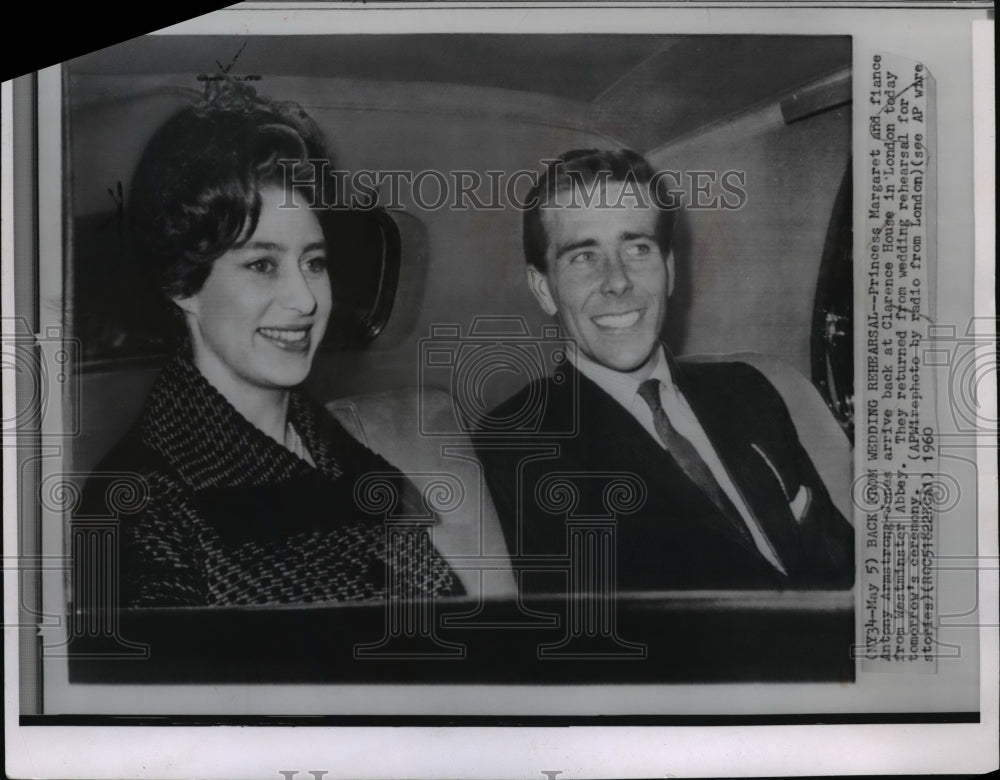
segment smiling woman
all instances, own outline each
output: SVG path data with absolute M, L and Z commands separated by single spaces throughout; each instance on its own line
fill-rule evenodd
M 332 296 L 322 211 L 313 210 L 285 184 L 286 169 L 328 157 L 317 127 L 299 106 L 266 100 L 242 83 L 213 84 L 206 98 L 174 115 L 153 135 L 137 166 L 127 202 L 130 254 L 136 273 L 157 290 L 177 329 L 177 349 L 151 391 L 139 420 L 88 479 L 81 516 L 107 514 L 104 476 L 137 476 L 141 497 L 121 518 L 120 604 L 124 606 L 226 605 L 381 598 L 387 594 L 440 595 L 463 590 L 423 527 L 414 530 L 405 546 L 387 548 L 384 517 L 356 499 L 358 480 L 374 475 L 394 485 L 402 508 L 415 516 L 423 506 L 415 488 L 391 465 L 358 442 L 296 389 L 306 378 L 331 316 Z M 115 577 L 102 557 L 74 551 L 77 608 L 91 596 L 88 583 Z
M 197 293 L 173 299 L 186 321 L 195 363 L 203 375 L 243 413 L 257 417 L 257 425 L 280 440 L 282 429 L 267 430 L 274 420 L 264 420 L 253 410 L 259 399 L 280 396 L 283 390 L 301 383 L 307 377 L 315 351 L 330 316 L 332 298 L 323 233 L 317 217 L 305 207 L 281 208 L 285 193 L 276 186 L 267 186 L 260 194 L 260 214 L 254 234 L 215 259 L 211 272 Z

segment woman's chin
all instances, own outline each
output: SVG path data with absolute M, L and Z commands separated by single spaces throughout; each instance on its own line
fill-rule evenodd
M 304 359 L 302 366 L 289 366 L 273 372 L 274 385 L 285 388 L 291 388 L 300 384 L 305 381 L 309 374 L 311 366 L 311 359 Z
M 281 359 L 272 359 L 261 362 L 253 373 L 259 386 L 274 389 L 289 389 L 300 385 L 309 375 L 312 363 L 312 354 L 288 355 Z

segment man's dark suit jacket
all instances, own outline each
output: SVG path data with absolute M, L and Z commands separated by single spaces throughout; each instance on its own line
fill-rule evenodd
M 616 514 L 617 585 L 620 590 L 727 588 L 849 588 L 854 578 L 853 529 L 833 505 L 818 473 L 801 445 L 784 402 L 770 383 L 755 368 L 743 363 L 698 363 L 673 360 L 671 377 L 696 414 L 745 501 L 786 567 L 787 576 L 777 570 L 726 522 L 719 511 L 641 424 L 609 395 L 572 367 L 563 367 L 554 378 L 540 380 L 498 406 L 489 417 L 495 421 L 524 410 L 532 393 L 539 400 L 537 414 L 529 424 L 537 433 L 506 438 L 477 433 L 474 439 L 512 556 L 567 556 L 567 512 L 547 512 L 536 491 L 543 479 L 556 473 L 632 473 L 642 480 L 646 494 L 643 506 L 629 514 Z M 602 479 L 571 478 L 579 488 L 579 501 L 572 511 L 575 516 L 608 516 Z M 539 575 L 525 572 L 521 587 L 528 591 L 565 589 L 565 574 Z M 558 445 L 559 455 L 539 458 L 539 445 Z M 798 517 L 791 506 L 801 488 L 807 491 L 808 503 L 797 500 Z M 575 436 L 557 435 L 575 429 Z

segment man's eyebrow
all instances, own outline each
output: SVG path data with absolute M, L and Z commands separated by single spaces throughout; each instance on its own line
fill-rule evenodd
M 563 243 L 556 246 L 554 256 L 558 258 L 569 252 L 577 249 L 597 246 L 598 242 L 592 238 L 587 238 Z
M 626 231 L 619 234 L 619 238 L 624 241 L 629 241 L 641 239 L 655 240 L 655 236 L 653 233 L 645 232 L 638 232 Z
M 316 250 L 326 250 L 327 246 L 325 241 L 317 241 L 309 244 L 304 247 L 302 251 L 303 254 Z

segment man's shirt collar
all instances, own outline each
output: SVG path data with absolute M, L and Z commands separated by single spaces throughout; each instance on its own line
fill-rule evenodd
M 614 370 L 595 362 L 577 350 L 574 356 L 571 352 L 571 360 L 579 372 L 592 381 L 626 409 L 630 409 L 635 402 L 644 403 L 638 395 L 639 387 L 643 380 L 629 373 Z M 673 383 L 669 364 L 662 345 L 658 345 L 651 358 L 654 363 L 653 369 L 647 378 L 657 378 L 662 383 L 661 392 L 665 390 L 669 395 L 677 393 Z

